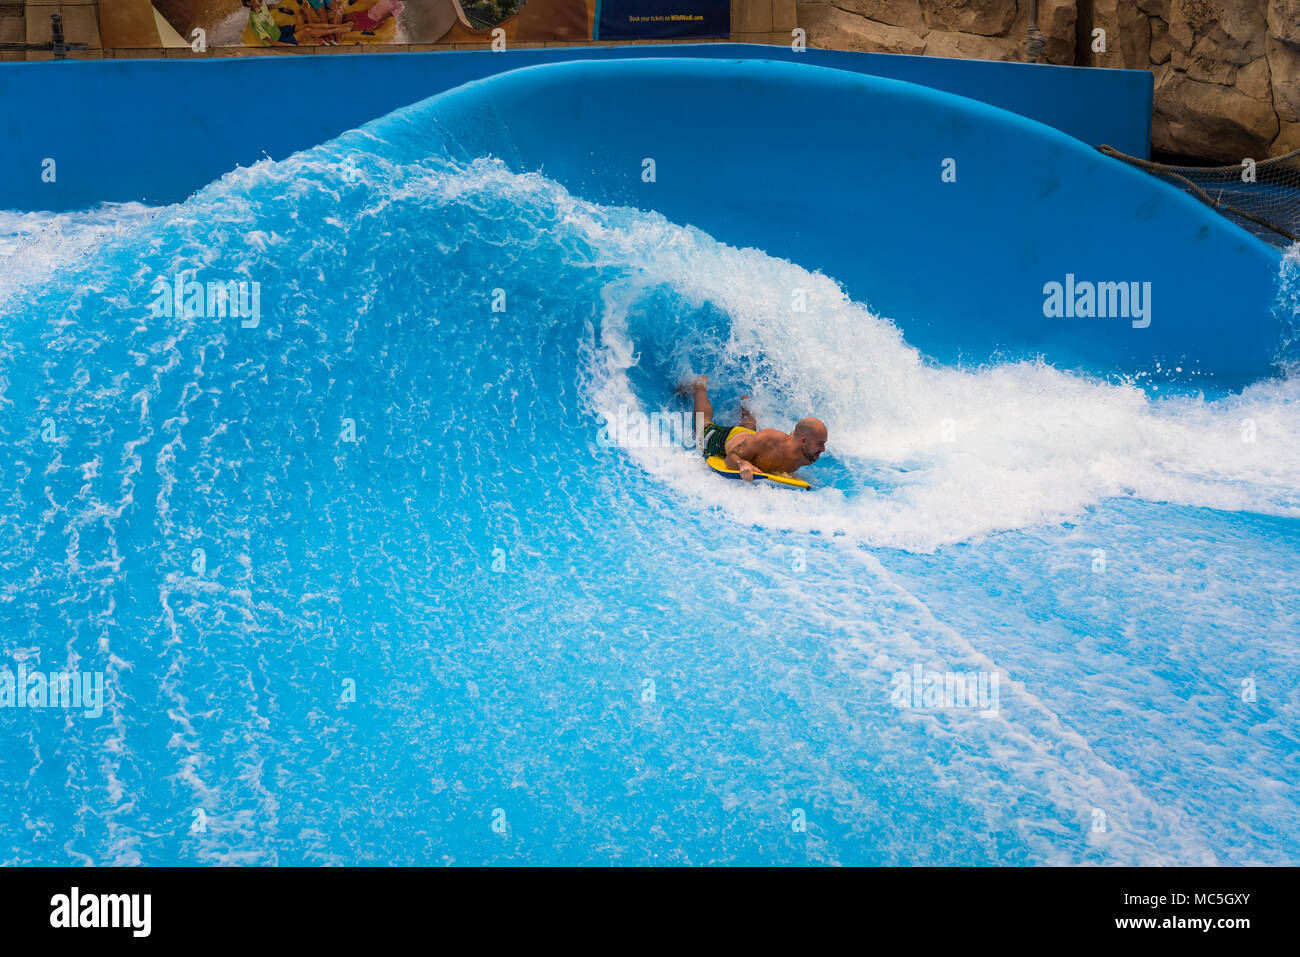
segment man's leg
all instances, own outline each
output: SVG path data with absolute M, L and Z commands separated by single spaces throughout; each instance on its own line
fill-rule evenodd
M 754 416 L 745 405 L 745 400 L 751 397 L 746 395 L 741 397 L 740 404 L 740 418 L 739 425 L 756 432 L 757 430 L 757 424 Z
M 713 421 L 714 411 L 707 392 L 708 378 L 704 375 L 697 377 L 693 385 L 693 417 L 697 444 L 702 447 L 703 438 L 702 433 L 705 425 Z

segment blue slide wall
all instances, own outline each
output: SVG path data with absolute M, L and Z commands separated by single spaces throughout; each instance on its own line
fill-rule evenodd
M 1215 385 L 1236 385 L 1267 374 L 1283 336 L 1272 309 L 1279 252 L 1182 193 L 1049 127 L 1009 112 L 914 84 L 817 67 L 766 61 L 645 59 L 612 63 L 572 63 L 524 69 L 467 85 L 442 96 L 452 148 L 466 156 L 498 155 L 520 170 L 541 170 L 587 200 L 656 210 L 675 222 L 693 224 L 729 244 L 759 248 L 841 280 L 851 297 L 898 321 L 909 342 L 936 359 L 982 361 L 1000 353 L 1045 355 L 1055 363 L 1100 373 L 1142 371 L 1212 375 Z M 1145 318 L 1047 317 L 1044 288 L 1049 283 L 1136 283 L 1150 298 L 1149 323 Z M 642 182 L 644 159 L 655 160 L 656 182 Z M 943 181 L 946 159 L 956 178 Z
M 1041 353 L 1057 364 L 1103 373 L 1182 368 L 1231 387 L 1268 374 L 1282 335 L 1271 308 L 1279 253 L 1172 188 L 1090 149 L 1092 139 L 1140 153 L 1124 130 L 1139 115 L 1144 140 L 1149 119 L 1149 74 L 884 56 L 894 73 L 930 68 L 934 88 L 872 75 L 861 55 L 836 54 L 859 70 L 813 65 L 812 52 L 774 60 L 775 48 L 751 47 L 762 59 L 735 59 L 742 48 L 677 46 L 629 53 L 564 50 L 420 55 L 17 64 L 1 68 L 0 208 L 80 208 L 102 200 L 175 201 L 238 164 L 286 155 L 439 89 L 460 118 L 446 132 L 465 155 L 498 155 L 520 170 L 540 169 L 585 199 L 650 208 L 736 245 L 752 245 L 837 278 L 852 297 L 897 320 L 911 343 L 941 361 Z M 1140 329 L 1123 319 L 1046 317 L 1045 283 L 1081 283 L 1151 283 L 1151 323 Z M 383 72 L 385 84 L 351 74 L 356 96 L 323 97 L 330 110 L 301 109 L 312 97 L 284 95 L 288 89 L 341 91 L 339 64 Z M 938 88 L 964 76 L 972 96 L 1030 103 L 1076 134 Z M 568 61 L 496 74 L 497 67 L 536 52 Z M 39 163 L 47 155 L 59 162 L 57 183 L 40 183 Z M 646 156 L 658 164 L 655 184 L 640 180 Z M 1084 109 L 1076 104 L 1086 89 L 1097 93 Z M 942 178 L 945 159 L 957 175 L 953 183 Z
M 461 84 L 509 70 L 545 63 L 670 56 L 685 58 L 755 58 L 794 61 L 907 80 L 975 98 L 1059 127 L 1093 147 L 1105 142 L 1133 155 L 1148 155 L 1153 76 L 1146 72 L 811 50 L 798 54 L 786 47 L 739 44 L 676 44 L 661 46 L 551 48 L 502 52 L 454 51 L 427 53 L 43 62 L 0 64 L 0 209 L 64 210 L 86 208 L 102 201 L 176 202 L 232 169 L 265 158 L 280 159 L 404 106 Z M 53 158 L 58 176 L 53 184 L 41 181 L 41 162 Z M 870 124 L 870 117 L 845 117 L 847 125 Z

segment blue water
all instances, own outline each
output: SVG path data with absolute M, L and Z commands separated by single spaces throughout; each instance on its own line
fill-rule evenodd
M 541 176 L 432 157 L 419 132 L 437 127 L 436 100 L 283 162 L 236 171 L 176 208 L 114 207 L 62 217 L 8 215 L 0 248 L 0 666 L 103 672 L 110 698 L 98 719 L 65 710 L 0 709 L 0 862 L 31 864 L 691 863 L 979 864 L 1296 863 L 1300 828 L 1300 597 L 1300 380 L 1279 377 L 1224 396 L 1062 371 L 1040 361 L 961 369 L 928 362 L 896 324 L 848 300 L 832 278 L 637 211 L 594 207 Z M 747 391 L 762 423 L 786 427 L 810 412 L 828 421 L 831 443 L 807 493 L 721 481 L 685 449 L 605 447 L 601 415 L 683 409 L 674 387 L 690 372 L 707 372 L 724 417 Z M 152 282 L 178 273 L 260 284 L 260 320 L 151 316 Z M 916 667 L 999 676 L 997 713 L 895 705 L 891 682 Z M 791 289 L 806 290 L 807 313 L 791 317 Z

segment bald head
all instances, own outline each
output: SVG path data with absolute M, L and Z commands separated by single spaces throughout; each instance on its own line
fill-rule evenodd
M 798 445 L 803 455 L 810 463 L 815 462 L 824 450 L 828 435 L 827 427 L 821 420 L 815 417 L 802 418 L 796 425 L 791 435 Z
M 798 437 L 814 437 L 823 442 L 828 438 L 828 429 L 821 420 L 815 417 L 807 417 L 802 419 L 795 425 L 794 434 Z

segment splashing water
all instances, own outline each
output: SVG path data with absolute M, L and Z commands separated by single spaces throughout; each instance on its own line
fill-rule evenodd
M 39 708 L 3 710 L 5 863 L 1295 863 L 1300 807 L 1295 791 L 1300 567 L 1300 397 L 1294 377 L 1260 382 L 1238 395 L 1148 394 L 1133 381 L 1101 381 L 1028 361 L 967 368 L 935 365 L 830 278 L 639 211 L 592 206 L 538 174 L 516 175 L 494 160 L 455 163 L 410 146 L 409 125 L 437 120 L 434 100 L 365 135 L 232 173 L 180 206 L 3 220 L 0 319 L 1 664 L 104 673 L 109 696 L 100 718 Z M 761 423 L 786 428 L 808 413 L 828 422 L 831 441 L 806 493 L 720 481 L 691 449 L 602 444 L 603 420 L 685 409 L 677 383 L 708 372 L 721 417 L 747 392 Z M 195 280 L 258 283 L 261 316 L 151 315 L 156 280 L 190 270 Z M 997 708 L 899 706 L 898 681 L 916 671 L 996 677 Z

